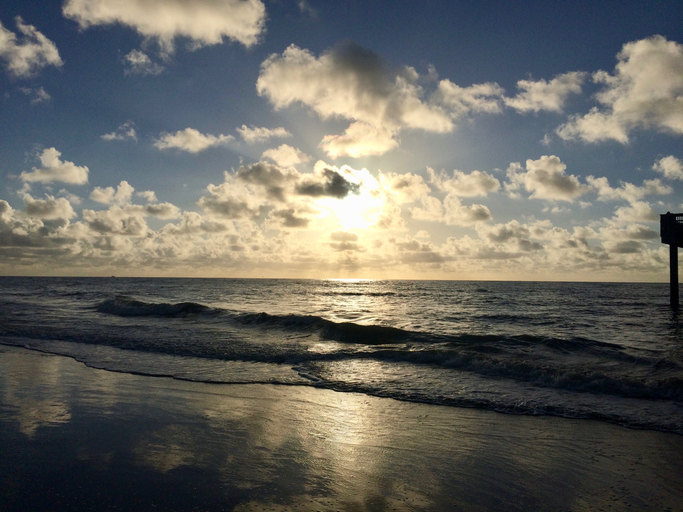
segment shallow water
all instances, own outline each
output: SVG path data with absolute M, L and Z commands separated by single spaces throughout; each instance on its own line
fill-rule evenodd
M 634 427 L 683 433 L 683 320 L 668 307 L 668 286 L 663 284 L 542 283 L 414 281 L 62 278 L 4 278 L 0 278 L 0 342 L 74 357 L 90 366 L 118 371 L 218 383 L 268 383 L 313 386 L 448 406 L 473 407 L 510 413 L 595 418 Z

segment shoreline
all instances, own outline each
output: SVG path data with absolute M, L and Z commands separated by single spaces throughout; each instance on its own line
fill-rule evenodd
M 305 386 L 257 384 L 210 384 L 94 369 L 72 358 L 4 345 L 0 346 L 0 492 L 6 510 L 106 510 L 122 508 L 169 510 L 497 510 L 681 510 L 683 499 L 683 436 L 671 433 L 632 429 L 595 420 L 501 414 L 491 411 L 424 404 Z

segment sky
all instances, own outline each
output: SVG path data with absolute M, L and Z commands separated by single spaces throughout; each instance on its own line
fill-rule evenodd
M 525 2 L 434 0 L 361 1 L 279 0 L 0 0 L 0 275 L 35 275 L 613 281 L 668 281 L 669 251 L 659 238 L 659 214 L 683 211 L 683 3 L 676 1 Z

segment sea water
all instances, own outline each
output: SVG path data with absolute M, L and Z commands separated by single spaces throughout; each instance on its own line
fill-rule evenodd
M 667 284 L 328 280 L 76 278 L 0 277 L 0 343 L 69 356 L 95 368 L 203 382 L 232 384 L 255 383 L 320 387 L 451 407 L 475 407 L 507 413 L 599 419 L 631 427 L 683 433 L 683 317 L 669 308 Z

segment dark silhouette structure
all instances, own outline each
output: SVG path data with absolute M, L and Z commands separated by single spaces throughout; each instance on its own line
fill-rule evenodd
M 669 212 L 665 214 L 660 215 L 660 234 L 662 243 L 670 245 L 670 286 L 671 306 L 676 310 L 679 306 L 678 260 L 678 248 L 683 246 L 683 213 L 673 214 Z

